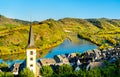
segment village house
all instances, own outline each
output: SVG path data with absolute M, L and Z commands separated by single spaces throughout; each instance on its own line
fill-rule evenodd
M 96 58 L 94 59 L 101 59 L 101 51 L 97 49 L 93 49 L 93 51 L 95 54 Z
M 37 61 L 36 64 L 36 75 L 40 75 L 39 71 L 42 66 L 51 66 L 54 71 L 55 72 L 58 67 L 64 64 L 67 64 L 72 66 L 75 71 L 78 71 L 84 68 L 88 71 L 90 69 L 97 68 L 95 67 L 100 67 L 104 66 L 104 60 L 108 60 L 110 62 L 114 62 L 112 63 L 116 62 L 117 58 L 119 58 L 120 60 L 120 48 L 114 48 L 110 49 L 101 51 L 97 49 L 95 49 L 92 51 L 88 51 L 82 54 L 82 56 L 75 54 L 77 53 L 65 54 L 59 55 L 55 55 L 54 58 L 47 58 L 39 59 L 38 63 Z M 11 67 L 11 71 L 14 75 L 18 75 L 21 70 L 26 67 L 26 61 L 25 59 L 23 63 L 16 63 L 11 66 L 12 68 Z
M 10 70 L 14 75 L 18 75 L 22 69 L 23 70 L 26 66 L 26 61 L 25 60 L 21 63 L 22 62 L 15 63 L 11 65 Z
M 72 53 L 68 54 L 68 58 L 70 58 L 68 59 L 76 57 L 78 55 L 75 53 Z
M 90 69 L 97 68 L 95 67 L 100 67 L 104 66 L 104 63 L 99 61 L 100 62 L 90 62 Z
M 68 58 L 67 59 L 66 55 L 55 55 L 54 58 L 56 62 L 57 63 L 70 64 Z
M 12 72 L 14 75 L 18 75 L 19 74 L 20 64 L 14 64 L 13 67 Z
M 52 65 L 56 64 L 56 61 L 54 59 L 50 58 L 42 58 L 44 59 L 40 59 L 40 64 L 41 66 Z

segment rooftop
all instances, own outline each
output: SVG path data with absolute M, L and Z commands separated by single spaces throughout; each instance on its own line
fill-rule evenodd
M 55 64 L 56 62 L 54 59 L 46 58 L 42 59 L 40 59 L 40 63 L 42 66 Z

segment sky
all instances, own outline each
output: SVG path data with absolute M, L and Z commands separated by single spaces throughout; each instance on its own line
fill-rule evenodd
M 40 21 L 45 20 L 51 18 L 52 18 L 56 20 L 63 18 L 69 17 L 72 18 L 84 18 L 82 19 L 91 18 L 103 18 L 120 19 L 120 0 L 0 0 L 0 14 L 10 18 L 26 20 L 30 20 L 30 16 L 31 17 L 33 21 Z

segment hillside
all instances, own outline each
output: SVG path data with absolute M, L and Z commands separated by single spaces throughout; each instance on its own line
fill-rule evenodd
M 29 30 L 29 25 L 25 25 L 25 24 L 19 22 L 24 22 L 22 21 L 16 22 L 16 20 L 7 18 L 5 17 L 0 18 L 2 19 L 1 23 L 0 23 L 1 25 L 0 26 L 4 26 L 2 27 L 0 27 L 1 31 L 0 29 L 0 55 L 11 54 L 20 53 L 25 52 L 25 48 L 27 45 L 28 36 Z M 47 48 L 49 48 L 55 46 L 59 44 L 64 40 L 65 36 L 64 32 L 57 22 L 53 20 L 45 20 L 48 21 L 41 24 L 39 23 L 34 24 L 33 22 L 33 30 L 35 38 L 36 48 L 37 46 L 38 52 L 39 50 L 41 54 L 45 54 L 43 50 L 42 52 L 41 50 Z M 8 25 L 6 27 L 5 23 L 10 24 Z M 14 25 L 14 27 L 9 27 L 12 25 Z M 4 27 L 5 25 L 5 28 L 2 28 Z M 2 22 L 3 21 L 4 21 L 4 23 Z M 27 24 L 29 24 L 28 22 Z M 4 20 L 5 18 L 5 21 Z
M 33 23 L 33 30 L 35 37 L 35 41 L 37 49 L 40 53 L 41 55 L 45 55 L 47 52 L 42 51 L 42 49 L 49 48 L 55 46 L 59 44 L 67 37 L 71 38 L 70 35 L 72 34 L 76 34 L 78 37 L 83 38 L 92 42 L 98 45 L 100 49 L 110 48 L 114 46 L 120 42 L 120 20 L 114 19 L 98 18 L 100 19 L 87 19 L 69 18 L 65 18 L 63 19 L 57 20 L 57 21 L 53 19 L 49 19 L 44 21 L 39 22 L 37 21 Z M 11 54 L 20 53 L 25 52 L 25 48 L 27 44 L 29 28 L 29 23 L 30 22 L 16 19 L 11 19 L 4 16 L 0 15 L 0 55 Z
M 77 37 L 83 38 L 94 43 L 98 45 L 100 49 L 104 49 L 114 47 L 112 46 L 116 46 L 116 44 L 119 44 L 120 40 L 120 20 L 114 19 L 98 18 L 100 19 L 85 19 L 69 18 L 63 18 L 65 19 L 60 19 L 59 22 L 61 22 L 62 25 L 64 25 L 63 29 L 68 30 L 77 34 L 79 36 Z

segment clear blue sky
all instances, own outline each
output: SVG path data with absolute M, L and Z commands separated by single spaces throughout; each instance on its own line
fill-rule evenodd
M 51 18 L 55 19 L 59 19 L 67 17 L 78 18 L 103 18 L 101 17 L 109 18 L 120 19 L 120 0 L 0 0 L 0 14 L 4 15 L 10 18 L 15 18 L 25 20 L 29 20 L 31 16 L 32 18 L 32 20 L 36 20 L 39 21 Z

